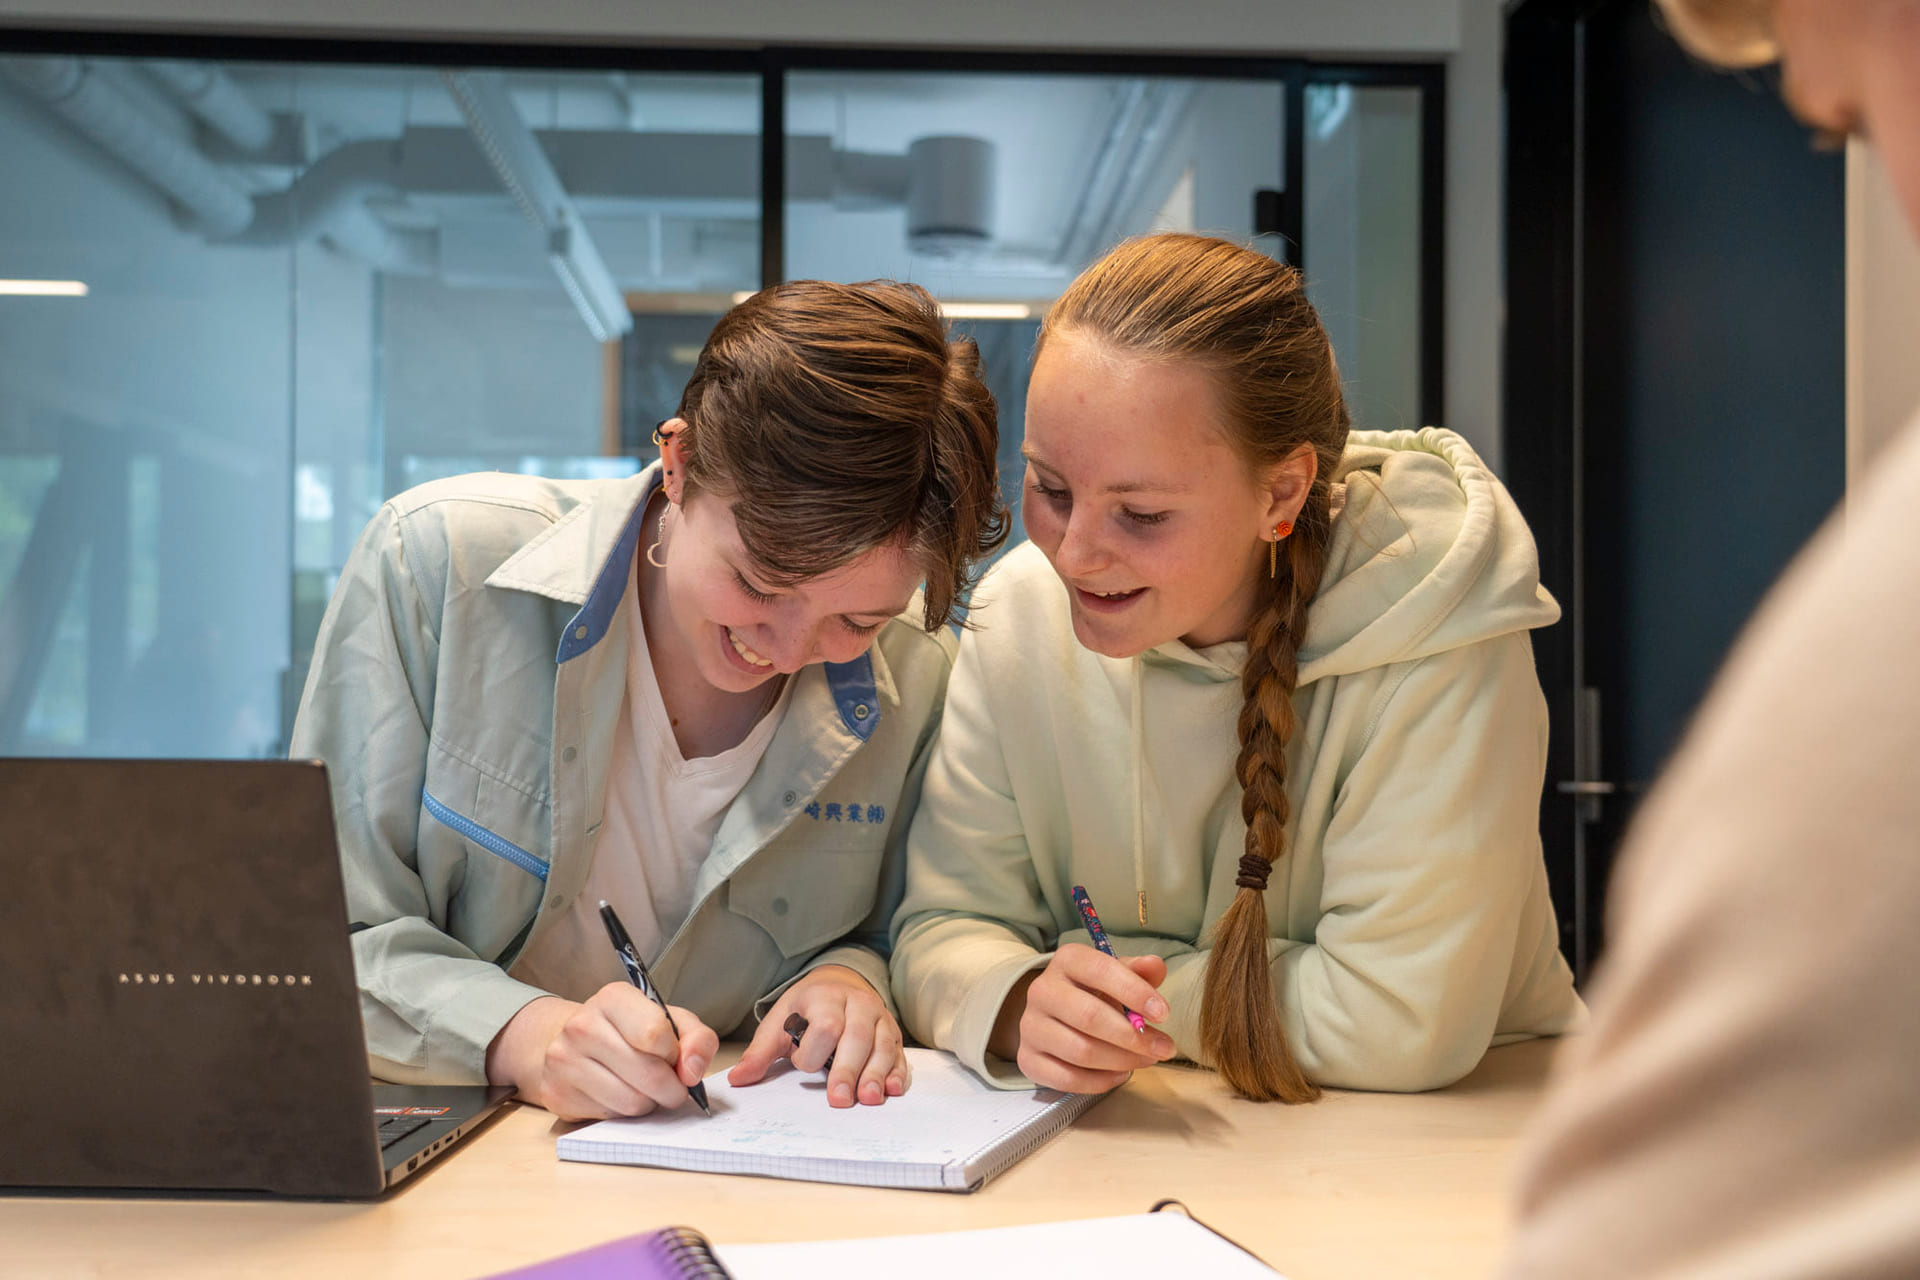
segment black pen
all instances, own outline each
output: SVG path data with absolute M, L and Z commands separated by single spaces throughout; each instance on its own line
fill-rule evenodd
M 783 1024 L 783 1029 L 790 1038 L 794 1049 L 798 1048 L 802 1038 L 808 1030 L 809 1022 L 804 1016 L 796 1012 L 789 1015 Z M 828 1070 L 833 1066 L 834 1055 L 830 1054 L 820 1070 Z
M 670 1012 L 613 908 L 604 899 L 599 902 L 600 914 L 614 948 L 631 983 L 659 1006 L 665 1015 L 677 1042 L 680 1035 Z M 688 1088 L 688 1094 L 705 1115 L 711 1116 L 711 1111 L 704 1083 L 697 1081 Z

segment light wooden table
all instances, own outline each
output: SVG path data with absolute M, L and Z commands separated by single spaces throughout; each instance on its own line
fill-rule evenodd
M 1173 1197 L 1296 1280 L 1364 1280 L 1369 1277 L 1488 1277 L 1504 1231 L 1504 1195 L 1515 1138 L 1537 1101 L 1556 1042 L 1533 1042 L 1492 1050 L 1475 1073 L 1451 1089 L 1419 1096 L 1331 1093 L 1313 1107 L 1260 1106 L 1235 1099 L 1211 1072 L 1174 1066 L 1145 1071 L 1032 1156 L 972 1195 L 873 1189 L 561 1162 L 554 1157 L 555 1122 L 544 1111 L 517 1107 L 389 1198 L 371 1203 L 0 1196 L 0 1274 L 9 1277 L 268 1277 L 272 1280 L 468 1280 L 658 1225 L 686 1223 L 725 1243 L 938 1231 L 1145 1211 L 1156 1198 Z

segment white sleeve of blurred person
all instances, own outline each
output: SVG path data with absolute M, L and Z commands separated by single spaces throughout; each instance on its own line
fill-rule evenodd
M 1761 609 L 1667 774 L 1640 814 L 1610 892 L 1611 947 L 1591 997 L 1591 1032 L 1570 1045 L 1520 1161 L 1517 1234 L 1505 1270 L 1513 1277 L 1901 1277 L 1920 1276 L 1920 670 L 1920 422 L 1912 423 L 1849 497 L 1845 522 L 1831 521 Z M 1874 139 L 1897 183 L 1920 172 L 1920 113 L 1897 104 L 1920 101 L 1920 0 L 1671 0 L 1668 8 L 1754 12 L 1775 23 L 1794 106 L 1813 124 L 1828 126 L 1837 108 Z

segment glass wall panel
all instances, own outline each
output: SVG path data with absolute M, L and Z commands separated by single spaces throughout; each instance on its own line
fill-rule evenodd
M 786 271 L 789 278 L 900 278 L 927 286 L 980 341 L 987 380 L 1001 405 L 1001 482 L 1010 502 L 1019 501 L 1025 390 L 1033 339 L 1045 309 L 1083 267 L 1127 236 L 1158 229 L 1202 230 L 1279 251 L 1277 236 L 1254 237 L 1255 191 L 1284 187 L 1284 90 L 1280 81 L 967 73 L 896 74 L 834 71 L 790 74 L 786 102 L 787 144 Z
M 412 483 L 482 466 L 574 476 L 631 472 L 638 460 L 619 457 L 620 340 L 636 327 L 628 309 L 658 295 L 730 296 L 759 284 L 759 77 L 474 70 L 26 55 L 0 57 L 0 144 L 12 180 L 0 210 L 0 282 L 0 325 L 0 754 L 274 755 L 282 751 L 322 609 L 352 543 L 380 501 Z
M 482 467 L 587 477 L 630 473 L 675 405 L 698 348 L 725 308 L 761 283 L 761 76 L 196 61 L 0 54 L 0 144 L 12 180 L 0 210 L 0 754 L 272 755 L 282 750 L 321 614 L 343 560 L 377 505 L 404 487 Z M 1283 190 L 1288 123 L 1280 80 L 797 70 L 787 73 L 785 269 L 789 278 L 902 278 L 925 284 L 980 342 L 987 380 L 1002 404 L 1003 486 L 1017 504 L 1027 368 L 1041 315 L 1079 270 L 1121 238 L 1160 227 L 1215 232 L 1280 253 L 1277 236 L 1254 234 L 1255 192 Z M 1328 324 L 1360 426 L 1418 426 L 1421 300 L 1421 90 L 1329 82 L 1308 87 L 1301 201 L 1310 289 Z
M 1379 429 L 1420 428 L 1421 284 L 1421 90 L 1409 87 L 1314 84 L 1307 87 L 1304 156 L 1304 234 L 1309 292 L 1331 336 L 1355 426 Z

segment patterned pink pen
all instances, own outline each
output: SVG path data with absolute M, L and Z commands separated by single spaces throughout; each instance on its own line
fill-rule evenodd
M 1098 950 L 1110 957 L 1115 955 L 1106 933 L 1086 891 L 1083 886 L 1075 885 L 1072 890 L 1072 898 L 1091 937 Z M 1137 1033 L 1146 1033 L 1147 1024 L 1140 1014 L 1123 1006 L 1123 1011 Z

